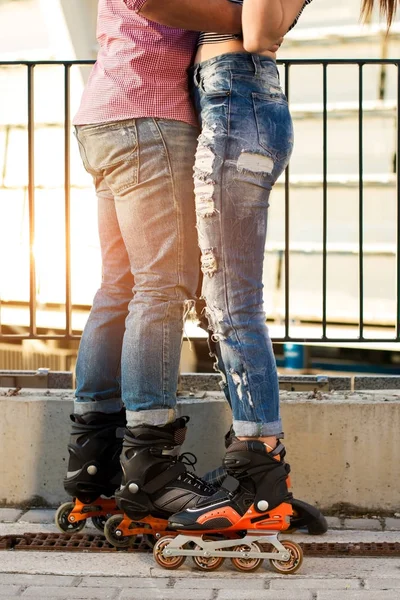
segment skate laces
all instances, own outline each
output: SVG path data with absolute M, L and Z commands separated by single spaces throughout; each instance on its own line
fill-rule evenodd
M 178 479 L 187 483 L 203 492 L 211 492 L 215 491 L 215 487 L 206 482 L 195 474 L 189 471 L 185 471 L 187 472 L 180 475 Z M 195 469 L 195 465 L 197 462 L 197 458 L 193 453 L 189 452 L 185 452 L 179 456 L 178 461 L 182 463 Z
M 201 492 L 210 493 L 215 491 L 215 488 L 202 480 L 202 479 L 193 473 L 187 472 L 178 477 L 182 482 L 190 484 L 191 486 L 200 490 Z
M 179 457 L 178 460 L 184 464 L 191 467 L 195 470 L 195 466 L 197 462 L 197 458 L 193 453 L 189 452 L 184 452 L 186 453 L 182 453 Z

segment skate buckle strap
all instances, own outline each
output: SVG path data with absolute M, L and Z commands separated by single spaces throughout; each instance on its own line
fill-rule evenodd
M 175 462 L 167 469 L 150 481 L 141 487 L 143 491 L 148 494 L 152 494 L 156 492 L 172 481 L 178 478 L 180 474 L 186 473 L 186 469 L 185 465 L 181 461 Z
M 269 454 L 272 456 L 276 456 L 281 454 L 281 452 L 285 450 L 285 448 L 284 446 L 280 441 L 275 448 L 273 450 L 269 451 Z
M 227 475 L 223 482 L 221 486 L 222 489 L 230 494 L 235 492 L 238 489 L 239 485 L 239 481 L 232 476 L 231 475 Z

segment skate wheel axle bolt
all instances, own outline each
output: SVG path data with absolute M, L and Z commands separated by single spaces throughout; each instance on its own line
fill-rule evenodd
M 139 491 L 139 486 L 137 484 L 133 483 L 131 483 L 128 488 L 128 489 L 130 493 L 135 494 Z
M 70 522 L 74 522 L 75 521 L 75 517 L 72 515 L 71 514 L 68 518 L 68 519 Z
M 87 470 L 88 474 L 93 476 L 96 475 L 98 470 L 96 466 L 92 465 L 87 468 Z
M 266 500 L 262 500 L 257 503 L 257 508 L 260 512 L 264 512 L 268 510 L 269 506 L 269 504 Z

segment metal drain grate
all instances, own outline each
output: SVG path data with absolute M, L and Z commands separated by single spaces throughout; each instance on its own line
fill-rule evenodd
M 322 557 L 328 557 L 332 556 L 337 557 L 400 557 L 400 543 L 376 542 L 366 543 L 362 542 L 358 543 L 334 542 L 314 542 L 308 543 L 299 543 L 302 548 L 305 556 Z M 263 548 L 267 549 L 267 545 L 263 545 Z
M 22 535 L 7 535 L 0 538 L 0 549 L 40 551 L 90 552 L 119 552 L 121 550 L 114 547 L 107 542 L 104 536 L 101 535 L 57 533 L 40 533 L 36 534 L 32 533 L 25 533 Z M 136 538 L 131 547 L 122 550 L 126 552 L 149 552 L 152 548 L 148 541 L 143 538 Z
M 130 548 L 124 549 L 117 549 L 108 543 L 103 535 L 56 533 L 26 533 L 22 535 L 12 535 L 0 536 L 0 550 L 56 551 L 73 552 L 151 552 L 152 548 L 151 543 L 144 538 L 137 538 Z M 400 557 L 400 542 L 389 543 L 385 542 L 358 543 L 328 542 L 313 542 L 309 543 L 300 543 L 305 556 L 322 557 Z M 263 550 L 268 551 L 271 547 L 267 544 L 263 544 Z

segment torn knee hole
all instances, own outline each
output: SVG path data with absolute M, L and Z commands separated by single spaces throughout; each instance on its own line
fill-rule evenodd
M 206 250 L 202 252 L 201 259 L 201 269 L 204 275 L 209 275 L 207 276 L 212 277 L 217 270 L 217 261 L 213 251 L 211 250 Z
M 244 171 L 249 171 L 255 173 L 267 174 L 271 174 L 273 170 L 274 166 L 274 162 L 272 158 L 268 156 L 260 154 L 243 151 L 240 156 L 237 162 L 237 169 L 239 172 Z
M 230 369 L 229 373 L 235 386 L 238 397 L 240 401 L 247 400 L 250 406 L 253 406 L 253 404 L 249 388 L 248 383 L 246 372 L 243 372 L 241 375 L 233 369 Z
M 197 150 L 195 160 L 195 166 L 194 164 L 195 169 L 207 173 L 212 173 L 214 163 L 216 156 L 212 149 L 205 145 L 200 144 Z

